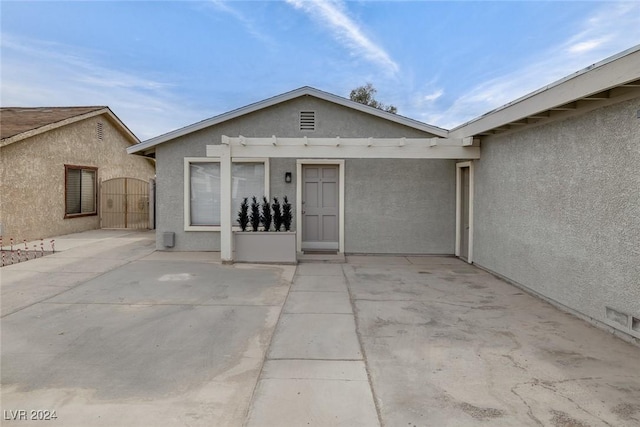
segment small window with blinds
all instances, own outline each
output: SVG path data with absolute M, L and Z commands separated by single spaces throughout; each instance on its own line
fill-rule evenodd
M 81 216 L 97 215 L 96 191 L 97 173 L 97 168 L 89 167 L 65 165 L 65 218 Z
M 315 111 L 300 111 L 299 118 L 300 131 L 315 131 Z

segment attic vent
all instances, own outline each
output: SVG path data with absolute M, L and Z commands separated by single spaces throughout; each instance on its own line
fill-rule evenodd
M 300 131 L 315 131 L 315 111 L 301 111 L 299 116 L 300 122 Z
M 98 122 L 96 127 L 96 131 L 97 139 L 99 140 L 103 140 L 104 134 L 103 128 L 103 124 L 102 122 Z

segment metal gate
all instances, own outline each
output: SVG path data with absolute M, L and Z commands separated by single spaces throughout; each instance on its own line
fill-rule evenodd
M 133 178 L 116 178 L 101 182 L 100 203 L 101 209 L 101 228 L 134 229 L 149 229 L 149 183 L 145 181 Z

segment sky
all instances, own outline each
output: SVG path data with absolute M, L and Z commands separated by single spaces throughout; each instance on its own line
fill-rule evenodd
M 1 1 L 0 6 L 0 105 L 13 107 L 107 105 L 142 140 L 308 85 L 347 98 L 352 89 L 371 82 L 377 90 L 377 100 L 397 107 L 400 115 L 444 128 L 450 129 L 539 88 L 640 43 L 640 2 L 590 1 L 351 1 L 337 0 L 219 1 Z

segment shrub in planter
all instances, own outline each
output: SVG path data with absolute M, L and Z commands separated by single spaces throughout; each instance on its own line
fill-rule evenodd
M 274 228 L 276 232 L 280 231 L 283 222 L 282 219 L 282 214 L 281 207 L 279 201 L 277 197 L 274 197 L 274 201 L 272 205 L 273 213 L 273 218 Z
M 284 196 L 283 200 L 282 211 L 282 220 L 285 231 L 290 231 L 291 227 L 292 217 L 291 205 L 288 200 L 287 196 Z
M 248 209 L 248 198 L 244 198 L 240 206 L 240 212 L 239 210 L 237 219 L 242 231 L 246 231 L 247 226 L 249 222 Z
M 271 227 L 272 220 L 271 205 L 266 197 L 263 197 L 263 201 L 261 207 L 262 214 L 260 218 L 263 225 L 264 231 L 269 231 Z
M 254 195 L 252 198 L 251 209 L 249 217 L 250 224 L 251 222 L 252 230 L 257 233 L 259 227 L 260 221 L 260 213 L 259 204 L 256 197 Z

